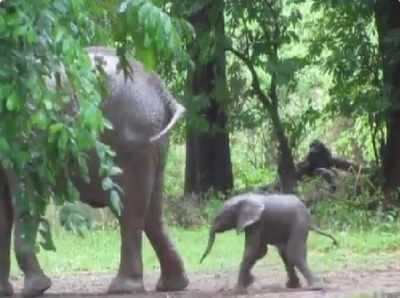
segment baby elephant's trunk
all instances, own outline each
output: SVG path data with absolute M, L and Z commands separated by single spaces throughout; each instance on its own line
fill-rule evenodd
M 215 233 L 214 229 L 211 229 L 210 231 L 208 244 L 206 249 L 202 257 L 201 258 L 200 263 L 204 262 L 203 261 L 207 256 L 210 252 L 214 243 L 215 239 Z

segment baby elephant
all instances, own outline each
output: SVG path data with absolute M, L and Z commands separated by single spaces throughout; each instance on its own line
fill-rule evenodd
M 237 283 L 236 292 L 245 293 L 248 286 L 252 283 L 254 279 L 250 272 L 256 261 L 266 255 L 268 244 L 276 246 L 287 271 L 288 279 L 286 286 L 290 288 L 299 288 L 300 284 L 295 268 L 299 270 L 305 278 L 310 288 L 315 290 L 323 288 L 321 282 L 313 275 L 308 266 L 306 258 L 307 252 L 306 242 L 309 229 L 331 238 L 337 246 L 337 240 L 330 235 L 322 232 L 311 223 L 311 216 L 304 204 L 295 195 L 246 193 L 232 198 L 226 201 L 222 209 L 216 217 L 210 231 L 209 243 L 200 262 L 209 254 L 215 240 L 215 234 L 236 228 L 238 232 L 245 230 L 245 248 Z

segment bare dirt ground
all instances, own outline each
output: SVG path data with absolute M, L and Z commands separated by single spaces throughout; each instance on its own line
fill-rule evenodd
M 284 287 L 285 275 L 281 268 L 258 267 L 253 271 L 257 281 L 249 288 L 249 297 L 311 298 L 322 297 L 327 298 L 384 297 L 389 298 L 400 297 L 400 261 L 396 264 L 368 270 L 352 269 L 347 269 L 337 272 L 320 272 L 318 275 L 322 276 L 326 287 L 324 291 L 307 291 L 307 289 L 289 290 Z M 153 291 L 157 278 L 157 273 L 145 274 L 145 285 L 148 292 L 134 297 L 145 298 L 199 297 L 199 298 L 236 296 L 231 291 L 235 283 L 237 272 L 233 270 L 214 273 L 193 273 L 189 275 L 191 283 L 185 291 L 173 293 L 159 293 Z M 105 297 L 120 298 L 125 296 L 114 296 L 106 295 L 105 292 L 111 280 L 112 275 L 99 275 L 82 273 L 75 276 L 54 277 L 52 288 L 46 293 L 45 297 Z M 14 281 L 17 294 L 21 291 L 21 280 Z

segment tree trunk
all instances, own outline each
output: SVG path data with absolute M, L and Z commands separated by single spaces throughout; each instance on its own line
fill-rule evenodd
M 277 140 L 278 144 L 278 172 L 280 183 L 280 191 L 284 193 L 294 193 L 297 183 L 296 171 L 292 152 L 287 138 L 284 132 L 283 126 L 279 116 L 277 108 L 274 108 L 270 111 L 271 121 L 273 125 L 273 130 Z
M 225 37 L 224 26 L 223 1 L 212 1 L 194 13 L 189 20 L 192 24 L 196 32 L 196 38 L 191 47 L 191 55 L 195 65 L 194 70 L 188 74 L 186 85 L 186 97 L 189 102 L 187 106 L 192 116 L 192 121 L 188 123 L 186 153 L 185 193 L 203 193 L 211 189 L 225 192 L 233 187 L 233 177 L 230 157 L 229 136 L 227 129 L 227 116 L 225 108 L 229 99 L 226 77 L 226 67 L 224 41 Z
M 398 197 L 396 190 L 400 185 L 400 60 L 398 59 L 400 52 L 400 42 L 399 38 L 395 39 L 394 34 L 399 34 L 400 30 L 400 2 L 397 0 L 381 0 L 377 2 L 375 9 L 376 22 L 379 39 L 379 44 L 383 67 L 383 71 L 384 91 L 388 97 L 390 104 L 387 119 L 387 128 L 386 143 L 383 149 L 382 164 L 382 169 L 384 180 L 383 188 L 386 204 L 392 204 L 395 198 Z
M 388 204 L 392 204 L 395 199 L 398 199 L 399 193 L 396 191 L 399 186 L 400 188 L 400 111 L 393 111 L 390 115 L 387 125 L 387 139 L 383 155 L 383 165 L 384 185 L 383 189 L 385 198 L 385 200 Z
M 273 72 L 271 79 L 271 83 L 269 91 L 270 99 L 269 103 L 265 98 L 262 102 L 270 115 L 274 134 L 278 144 L 278 173 L 280 185 L 280 191 L 283 193 L 294 193 L 297 183 L 297 179 L 296 170 L 291 149 L 289 145 L 288 139 L 285 133 L 283 125 L 279 115 L 279 99 L 277 93 L 276 74 Z M 278 61 L 278 53 L 276 48 L 274 54 L 274 59 Z

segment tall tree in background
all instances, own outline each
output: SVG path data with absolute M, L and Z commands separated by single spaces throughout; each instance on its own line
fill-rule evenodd
M 398 0 L 360 1 L 343 2 L 319 0 L 312 0 L 313 8 L 321 12 L 320 17 L 316 23 L 313 49 L 310 54 L 318 58 L 325 47 L 330 50 L 324 53 L 323 63 L 333 76 L 334 84 L 330 91 L 332 98 L 329 111 L 352 117 L 365 117 L 369 119 L 371 130 L 371 139 L 375 152 L 377 163 L 382 168 L 383 180 L 382 188 L 386 205 L 392 204 L 396 193 L 396 188 L 400 186 L 400 161 L 399 157 L 400 147 L 400 58 L 400 4 Z
M 388 98 L 390 103 L 386 116 L 386 143 L 383 149 L 382 159 L 383 163 L 382 165 L 384 180 L 383 189 L 386 203 L 392 203 L 394 199 L 399 197 L 396 190 L 400 185 L 400 57 L 400 2 L 397 0 L 381 0 L 376 2 L 375 12 L 382 66 L 383 70 L 383 91 Z
M 304 60 L 295 56 L 290 57 L 282 55 L 283 49 L 293 41 L 297 41 L 298 37 L 294 29 L 294 24 L 299 21 L 301 14 L 297 9 L 290 9 L 285 1 L 279 0 L 275 1 L 257 1 L 233 0 L 227 2 L 231 33 L 233 40 L 230 50 L 245 66 L 250 73 L 252 95 L 258 99 L 267 113 L 268 119 L 271 123 L 274 137 L 278 145 L 278 172 L 281 192 L 292 193 L 296 187 L 297 181 L 292 149 L 290 145 L 285 122 L 282 117 L 281 110 L 283 102 L 288 100 L 290 91 L 295 85 L 294 77 L 296 72 L 304 66 Z M 286 12 L 282 11 L 285 6 L 287 8 Z
M 211 189 L 225 192 L 233 187 L 233 179 L 230 155 L 229 136 L 227 129 L 227 116 L 226 109 L 229 102 L 229 97 L 226 80 L 226 65 L 224 45 L 225 38 L 224 19 L 224 0 L 216 1 L 195 1 L 191 3 L 189 21 L 195 30 L 196 38 L 190 46 L 190 52 L 194 65 L 193 70 L 188 73 L 186 87 L 187 107 L 190 115 L 187 129 L 186 156 L 185 193 L 202 193 Z

